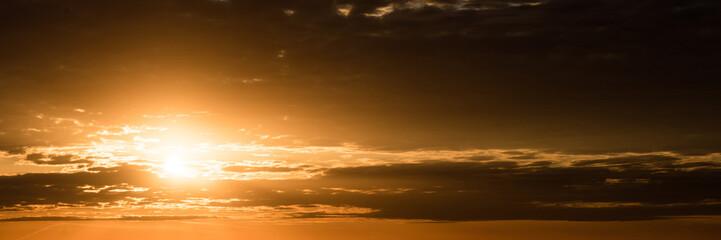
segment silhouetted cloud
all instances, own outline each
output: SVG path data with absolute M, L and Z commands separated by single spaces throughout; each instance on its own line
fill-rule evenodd
M 721 123 L 721 57 L 720 2 L 716 0 L 418 0 L 248 0 L 98 1 L 6 0 L 0 3 L 0 156 L 0 211 L 35 212 L 51 209 L 168 209 L 177 206 L 200 209 L 288 208 L 284 216 L 294 218 L 355 216 L 381 218 L 448 220 L 552 219 L 557 220 L 641 220 L 671 217 L 721 214 Z M 181 182 L 162 172 L 187 168 L 198 178 Z M 162 167 L 162 159 L 188 152 L 188 162 Z M 324 209 L 330 207 L 363 209 L 349 212 Z M 324 206 L 303 210 L 304 206 Z
M 497 157 L 490 155 L 475 155 L 477 156 L 464 157 L 460 158 L 463 159 L 474 161 L 484 161 L 493 160 Z
M 285 172 L 300 171 L 304 169 L 302 168 L 290 167 L 263 167 L 243 166 L 230 166 L 223 168 L 224 171 L 235 172 Z
M 27 154 L 25 159 L 39 165 L 55 165 L 78 164 L 91 164 L 94 162 L 86 159 L 80 159 L 76 156 L 72 155 L 53 155 L 47 156 L 41 153 L 35 153 L 31 154 Z
M 202 97 L 202 107 L 230 114 L 227 118 L 252 126 L 259 124 L 308 143 L 315 139 L 332 139 L 323 144 L 357 143 L 368 148 L 402 150 L 424 148 L 458 149 L 463 148 L 545 149 L 573 153 L 644 152 L 669 151 L 689 155 L 702 155 L 721 151 L 721 115 L 712 110 L 719 104 L 718 76 L 721 49 L 716 44 L 721 38 L 715 22 L 720 5 L 715 1 L 621 1 L 617 0 L 481 1 L 208 1 L 183 0 L 168 2 L 140 1 L 107 2 L 67 1 L 61 5 L 52 1 L 10 1 L 2 2 L 3 41 L 1 66 L 2 82 L 3 123 L 0 129 L 0 149 L 19 154 L 24 147 L 53 146 L 92 141 L 77 132 L 93 126 L 77 126 L 69 121 L 42 121 L 36 114 L 56 111 L 57 107 L 87 103 L 105 114 L 92 117 L 109 122 L 133 109 L 148 109 L 144 96 L 168 100 L 158 103 L 173 108 L 190 107 L 181 100 Z M 347 17 L 338 14 L 339 6 L 350 7 Z M 236 115 L 226 109 L 245 109 Z M 288 121 L 278 117 L 291 113 Z
M 672 156 L 656 155 L 641 155 L 639 156 L 617 157 L 604 159 L 590 160 L 577 161 L 573 163 L 573 166 L 602 166 L 625 167 L 640 167 L 648 165 L 657 166 L 663 166 L 669 164 L 673 164 L 677 162 L 680 158 Z
M 80 217 L 58 216 L 27 217 L 10 218 L 6 218 L 0 219 L 0 222 L 10 222 L 33 221 L 93 221 L 110 220 L 108 221 L 117 220 L 142 221 L 152 221 L 175 220 L 183 220 L 196 219 L 209 218 L 206 216 L 166 216 L 155 215 L 151 216 L 129 216 L 107 217 Z
M 256 207 L 261 206 L 280 207 L 293 205 L 315 207 L 319 205 L 356 207 L 374 210 L 369 212 L 327 212 L 321 209 L 287 213 L 294 218 L 355 216 L 381 218 L 446 220 L 459 221 L 467 220 L 542 219 L 591 221 L 610 220 L 639 220 L 698 215 L 721 214 L 721 169 L 716 162 L 690 162 L 685 159 L 661 155 L 641 155 L 632 157 L 608 158 L 605 162 L 593 160 L 575 162 L 573 166 L 552 166 L 546 160 L 524 164 L 508 161 L 470 162 L 431 161 L 368 166 L 328 168 L 321 175 L 308 179 L 268 180 L 204 180 L 178 186 L 157 177 L 142 167 L 124 166 L 113 168 L 93 168 L 94 173 L 52 174 L 30 174 L 0 177 L 0 204 L 7 210 L 42 204 L 62 204 L 96 207 L 99 202 L 113 202 L 130 198 L 142 199 L 131 204 L 141 206 L 167 201 L 199 206 L 232 207 Z M 622 165 L 630 159 L 637 159 L 642 165 Z M 143 188 L 135 193 L 129 189 Z M 240 198 L 244 200 L 221 201 Z

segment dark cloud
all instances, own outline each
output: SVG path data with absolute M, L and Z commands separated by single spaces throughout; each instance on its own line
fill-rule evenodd
M 463 157 L 459 159 L 464 159 L 474 161 L 484 161 L 493 160 L 497 157 L 490 155 L 474 155 L 476 156 L 464 157 Z
M 527 153 L 520 151 L 505 151 L 503 152 L 502 153 L 502 154 L 511 155 L 523 155 Z
M 99 202 L 111 202 L 124 199 L 128 197 L 136 197 L 144 194 L 133 192 L 114 192 L 110 190 L 126 188 L 122 185 L 139 186 L 157 186 L 158 179 L 156 175 L 142 170 L 146 168 L 130 165 L 111 168 L 91 168 L 91 172 L 69 173 L 34 173 L 11 176 L 0 176 L 0 206 L 9 207 L 38 204 L 46 204 L 55 205 L 59 203 L 70 204 L 84 204 L 95 205 Z M 102 188 L 106 186 L 114 186 L 99 191 L 98 193 L 86 192 L 84 186 L 91 186 L 95 188 Z
M 87 172 L 28 174 L 0 177 L 0 204 L 4 211 L 32 210 L 36 205 L 94 207 L 135 197 L 138 207 L 162 201 L 181 203 L 189 197 L 245 200 L 207 203 L 219 207 L 310 205 L 357 206 L 377 211 L 345 215 L 321 210 L 289 214 L 294 218 L 357 216 L 384 218 L 449 220 L 543 219 L 566 220 L 643 220 L 670 217 L 721 214 L 721 166 L 718 161 L 687 158 L 721 151 L 721 87 L 721 33 L 719 29 L 721 2 L 710 0 L 674 0 L 424 1 L 387 0 L 251 1 L 47 1 L 6 0 L 0 3 L 0 110 L 0 150 L 39 165 L 92 164 L 92 160 L 73 155 L 35 152 L 34 147 L 90 144 L 102 125 L 121 127 L 138 120 L 130 117 L 148 112 L 199 109 L 224 117 L 206 130 L 214 134 L 261 124 L 269 136 L 294 136 L 262 141 L 270 145 L 342 146 L 351 142 L 365 149 L 401 150 L 418 149 L 531 149 L 503 152 L 505 161 L 483 155 L 464 158 L 462 162 L 439 161 L 328 168 L 312 179 L 272 180 L 197 180 L 179 187 L 151 172 L 149 168 L 129 165 L 90 168 Z M 674 152 L 669 155 L 637 155 L 572 161 L 568 167 L 553 161 L 535 161 L 543 151 L 559 153 L 623 153 Z M 306 166 L 263 167 L 227 166 L 225 172 L 281 172 L 310 171 Z M 82 220 L 69 218 L 15 218 L 15 220 Z M 353 6 L 346 17 L 337 12 L 340 5 Z M 79 106 L 89 110 L 85 114 L 71 110 Z
M 307 218 L 329 218 L 348 217 L 362 217 L 362 215 L 360 214 L 346 214 L 330 213 L 322 211 L 317 211 L 319 212 L 302 212 L 292 213 L 288 214 L 288 218 L 300 219 Z
M 510 157 L 508 157 L 508 159 L 521 160 L 525 160 L 536 159 L 541 158 L 537 156 L 537 153 L 527 153 L 529 154 L 518 155 Z
M 575 162 L 573 166 L 554 166 L 548 161 L 540 161 L 524 164 L 508 161 L 468 162 L 429 161 L 415 163 L 330 168 L 312 179 L 266 180 L 195 180 L 179 186 L 161 178 L 141 167 L 127 165 L 114 168 L 92 168 L 93 173 L 53 174 L 29 174 L 0 177 L 0 205 L 9 210 L 43 204 L 70 206 L 95 206 L 100 202 L 113 202 L 131 197 L 145 199 L 132 204 L 140 206 L 161 202 L 189 203 L 193 198 L 212 199 L 243 199 L 243 201 L 213 202 L 201 206 L 230 207 L 247 207 L 260 206 L 281 207 L 294 205 L 302 209 L 306 206 L 312 211 L 291 212 L 289 217 L 299 218 L 322 217 L 348 217 L 355 216 L 381 218 L 447 220 L 457 221 L 518 219 L 599 221 L 604 220 L 643 220 L 685 216 L 721 214 L 721 165 L 714 161 L 693 161 L 659 155 L 646 155 L 623 158 L 610 158 L 603 161 L 592 160 Z M 374 210 L 366 213 L 339 213 L 315 208 L 321 205 L 357 207 Z M 133 187 L 148 188 L 142 192 L 114 191 Z M 645 164 L 639 165 L 625 165 L 631 158 Z
M 154 215 L 152 216 L 130 216 L 108 217 L 97 218 L 89 217 L 79 217 L 57 216 L 28 217 L 8 218 L 0 219 L 0 222 L 10 222 L 33 221 L 97 221 L 101 220 L 110 221 L 118 220 L 139 221 L 152 221 L 175 220 L 185 220 L 196 219 L 209 218 L 206 216 L 166 216 Z
M 24 146 L 2 146 L 0 149 L 0 151 L 4 151 L 11 155 L 13 155 L 24 154 L 26 149 L 25 148 Z
M 296 136 L 300 139 L 334 139 L 333 143 L 353 142 L 370 148 L 397 149 L 435 148 L 450 149 L 481 148 L 546 149 L 578 153 L 639 152 L 670 151 L 688 155 L 701 155 L 721 151 L 721 115 L 712 110 L 718 107 L 720 58 L 719 3 L 711 0 L 629 1 L 614 0 L 486 1 L 434 1 L 434 5 L 413 1 L 179 1 L 63 1 L 4 1 L 0 9 L 1 37 L 0 102 L 9 104 L 2 117 L 0 148 L 17 153 L 22 147 L 60 145 L 85 141 L 72 134 L 76 129 L 34 122 L 34 114 L 23 114 L 26 110 L 50 111 L 46 105 L 81 106 L 108 113 L 102 120 L 111 121 L 134 110 L 199 108 L 225 114 L 235 123 L 250 126 L 263 125 L 271 134 Z M 354 6 L 347 17 L 337 14 L 337 6 L 346 4 Z M 386 6 L 390 7 L 382 17 L 367 16 Z M 277 121 L 282 115 L 290 115 L 299 121 Z M 243 84 L 251 79 L 264 79 L 254 84 Z M 288 17 L 283 10 L 295 11 Z M 42 131 L 27 132 L 28 127 Z
M 25 159 L 36 164 L 41 165 L 57 165 L 80 164 L 93 164 L 94 162 L 90 160 L 86 159 L 80 159 L 79 157 L 72 155 L 51 155 L 47 156 L 41 153 L 34 153 L 32 154 L 27 154 Z
M 369 194 L 360 192 L 340 191 L 318 197 L 309 197 L 299 194 L 300 199 L 326 199 L 325 203 L 348 204 L 381 210 L 367 216 L 390 218 L 409 218 L 447 220 L 548 219 L 565 220 L 630 220 L 653 219 L 676 216 L 719 213 L 720 192 L 715 190 L 721 182 L 717 175 L 719 168 L 687 169 L 674 169 L 661 172 L 653 168 L 631 170 L 626 169 L 616 170 L 606 167 L 549 167 L 544 164 L 522 166 L 513 164 L 485 163 L 428 162 L 420 164 L 398 164 L 394 165 L 330 169 L 321 180 L 332 186 L 368 190 L 375 188 L 409 188 L 413 190 L 401 193 L 379 193 Z
M 239 166 L 230 166 L 223 168 L 223 171 L 234 172 L 239 172 L 243 173 L 248 172 L 285 172 L 302 171 L 303 169 L 304 168 L 288 167 L 277 167 L 273 166 L 269 167 L 261 167 L 243 166 L 237 165 Z
M 577 161 L 573 163 L 573 166 L 608 166 L 623 167 L 642 166 L 650 164 L 653 165 L 664 165 L 677 162 L 680 158 L 672 156 L 660 155 L 642 155 L 638 156 L 618 157 L 606 158 L 608 159 L 587 160 Z

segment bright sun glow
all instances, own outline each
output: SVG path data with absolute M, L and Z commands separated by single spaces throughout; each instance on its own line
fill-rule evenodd
M 186 166 L 185 161 L 181 158 L 177 156 L 168 156 L 165 161 L 163 168 L 165 172 L 168 176 L 172 176 L 176 177 L 180 176 L 187 177 L 192 177 L 190 169 Z

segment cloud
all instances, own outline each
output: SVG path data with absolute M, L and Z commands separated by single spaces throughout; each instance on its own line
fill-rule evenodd
M 304 168 L 288 167 L 277 167 L 279 166 L 264 167 L 242 166 L 238 165 L 236 166 L 230 166 L 223 168 L 223 171 L 234 172 L 238 172 L 242 173 L 249 172 L 285 172 L 302 171 L 303 169 Z
M 33 173 L 10 176 L 0 176 L 0 199 L 0 206 L 8 208 L 27 205 L 55 205 L 60 203 L 69 204 L 86 204 L 95 205 L 99 202 L 111 202 L 131 197 L 143 196 L 144 192 L 111 192 L 112 187 L 98 194 L 86 192 L 83 186 L 122 186 L 123 184 L 133 186 L 156 186 L 157 176 L 151 173 L 144 171 L 145 167 L 127 165 L 110 168 L 90 168 L 90 172 L 68 173 Z
M 106 217 L 80 217 L 58 216 L 27 217 L 8 218 L 0 219 L 0 222 L 12 222 L 35 221 L 115 221 L 119 220 L 136 221 L 152 221 L 175 220 L 186 220 L 195 219 L 210 218 L 207 216 L 169 216 L 153 215 L 151 216 L 128 216 Z
M 502 152 L 502 154 L 511 155 L 524 155 L 525 153 L 526 152 L 518 151 L 506 151 Z
M 12 155 L 24 154 L 26 149 L 25 148 L 24 146 L 2 146 L 1 148 L 0 146 L 0 151 L 4 151 Z
M 224 3 L 180 0 L 171 5 L 164 2 L 130 1 L 108 4 L 69 1 L 61 8 L 51 1 L 3 1 L 1 22 L 12 27 L 3 29 L 2 91 L 3 124 L 0 130 L 0 148 L 17 153 L 25 147 L 56 146 L 89 142 L 76 130 L 88 130 L 70 123 L 43 122 L 35 118 L 35 113 L 46 113 L 58 106 L 87 109 L 87 114 L 98 108 L 107 114 L 102 116 L 83 116 L 78 119 L 117 123 L 115 116 L 127 116 L 143 109 L 207 107 L 249 127 L 263 124 L 265 129 L 301 140 L 322 139 L 354 143 L 373 149 L 409 150 L 426 148 L 443 149 L 489 148 L 514 149 L 546 149 L 572 153 L 650 152 L 669 151 L 696 156 L 721 151 L 720 115 L 710 110 L 719 104 L 716 78 L 720 53 L 716 45 L 721 37 L 713 22 L 718 4 L 713 1 L 572 1 L 568 0 L 524 1 L 229 1 Z M 263 84 L 238 84 L 226 79 L 263 79 Z M 365 16 L 390 6 L 382 18 Z M 338 14 L 338 6 L 352 6 L 346 17 Z M 295 116 L 288 121 L 276 120 L 290 112 Z M 165 99 L 149 106 L 146 99 Z M 245 109 L 242 113 L 233 114 L 226 109 Z M 46 41 L 48 36 L 62 41 Z
M 0 46 L 0 150 L 39 166 L 93 164 L 80 148 L 98 143 L 127 141 L 123 148 L 106 154 L 130 155 L 123 150 L 152 146 L 154 141 L 143 134 L 150 123 L 167 120 L 200 127 L 191 137 L 213 136 L 213 142 L 264 144 L 268 146 L 343 146 L 348 143 L 363 149 L 403 151 L 423 149 L 527 149 L 454 159 L 470 161 L 425 161 L 364 166 L 338 165 L 318 170 L 319 174 L 309 179 L 263 180 L 197 180 L 180 187 L 141 166 L 94 167 L 74 173 L 40 173 L 0 176 L 0 205 L 6 211 L 41 211 L 38 206 L 99 208 L 128 205 L 158 208 L 173 204 L 195 207 L 249 207 L 318 204 L 359 207 L 376 210 L 355 216 L 383 218 L 454 220 L 545 219 L 568 220 L 635 220 L 694 215 L 719 214 L 719 161 L 692 157 L 721 152 L 721 114 L 716 110 L 721 103 L 719 73 L 721 35 L 715 23 L 719 4 L 710 0 L 688 1 L 553 0 L 545 1 L 392 1 L 388 0 L 290 1 L 176 1 L 68 2 L 8 0 L 0 8 L 3 42 Z M 302 166 L 236 166 L 222 169 L 234 173 L 288 173 L 308 170 Z M 246 129 L 250 126 L 273 136 L 290 136 L 256 141 L 229 129 Z M 612 156 L 566 161 L 554 159 L 548 152 L 570 154 L 608 154 Z M 170 108 L 189 113 L 199 109 L 219 114 L 188 114 L 208 117 L 208 121 L 161 112 Z M 289 217 L 325 217 L 333 214 L 322 211 L 292 213 Z M 44 148 L 78 148 L 77 153 L 40 151 Z M 134 136 L 143 144 L 131 145 Z
M 639 167 L 648 165 L 657 166 L 661 166 L 669 164 L 673 164 L 677 162 L 680 158 L 674 156 L 656 155 L 641 155 L 637 156 L 615 157 L 604 159 L 575 161 L 572 166 L 602 166 L 625 167 L 625 168 L 632 167 Z
M 476 155 L 474 156 L 460 158 L 463 159 L 474 161 L 482 161 L 493 160 L 497 157 L 490 155 Z
M 548 219 L 567 220 L 630 220 L 653 219 L 690 214 L 718 214 L 721 206 L 721 195 L 715 190 L 721 182 L 717 176 L 719 168 L 710 168 L 691 170 L 671 169 L 661 172 L 652 167 L 636 169 L 632 171 L 617 170 L 607 167 L 549 167 L 545 164 L 529 165 L 435 162 L 418 164 L 400 164 L 385 166 L 357 167 L 329 170 L 324 177 L 327 181 L 338 184 L 349 184 L 353 187 L 371 186 L 388 188 L 402 186 L 416 190 L 392 196 L 368 195 L 354 204 L 381 210 L 368 215 L 376 217 L 448 220 Z M 646 156 L 647 160 L 659 156 Z M 355 194 L 357 199 L 362 196 Z
M 47 156 L 41 153 L 34 153 L 30 154 L 27 154 L 25 160 L 32 162 L 39 165 L 57 165 L 80 164 L 93 164 L 94 162 L 90 160 L 86 159 L 79 159 L 77 156 L 68 154 L 66 155 L 51 155 Z
M 472 220 L 571 220 L 576 221 L 643 220 L 688 216 L 721 214 L 721 178 L 721 166 L 713 160 L 693 160 L 667 155 L 638 155 L 629 157 L 617 157 L 598 160 L 579 160 L 568 166 L 550 161 L 523 162 L 505 161 L 470 162 L 466 161 L 429 161 L 366 166 L 335 167 L 323 169 L 323 173 L 309 179 L 261 180 L 197 180 L 180 185 L 158 177 L 143 167 L 128 165 L 111 168 L 92 168 L 90 172 L 66 174 L 29 174 L 0 177 L 0 204 L 7 211 L 44 211 L 36 206 L 47 205 L 52 209 L 64 206 L 65 210 L 76 208 L 122 206 L 165 209 L 165 204 L 179 204 L 195 211 L 209 211 L 209 207 L 231 209 L 298 206 L 287 210 L 287 217 L 305 218 L 326 217 L 359 217 L 461 221 Z M 357 211 L 338 209 L 329 212 L 315 207 L 320 206 L 343 206 L 362 209 Z M 228 216 L 231 212 L 206 214 Z M 643 164 L 633 165 L 626 164 L 635 161 Z
M 509 157 L 508 158 L 508 159 L 521 160 L 525 160 L 536 159 L 541 158 L 537 156 L 537 153 L 529 153 L 527 154 L 520 155 Z
M 307 218 L 329 218 L 348 217 L 359 217 L 363 215 L 359 214 L 348 214 L 328 213 L 323 211 L 319 211 L 317 212 L 300 212 L 292 213 L 288 214 L 288 218 L 300 219 Z

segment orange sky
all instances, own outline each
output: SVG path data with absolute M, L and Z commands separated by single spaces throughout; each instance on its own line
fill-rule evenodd
M 293 222 L 265 223 L 219 220 L 148 222 L 109 221 L 33 222 L 17 222 L 0 224 L 3 235 L 0 239 L 97 239 L 212 239 L 300 239 L 389 239 L 408 238 L 425 240 L 436 239 L 491 239 L 495 240 L 526 239 L 530 240 L 555 239 L 670 239 L 688 238 L 699 239 L 715 239 L 718 235 L 719 222 L 717 218 L 709 219 L 685 219 L 656 221 L 591 223 L 555 221 L 517 221 L 438 223 L 428 223 L 385 220 L 355 221 L 350 220 L 323 222 L 310 221 L 306 222 Z

